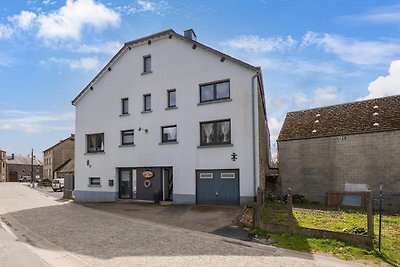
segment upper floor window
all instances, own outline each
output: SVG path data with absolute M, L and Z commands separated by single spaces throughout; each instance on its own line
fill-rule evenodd
M 90 153 L 100 152 L 104 152 L 104 133 L 99 133 L 101 134 L 88 134 L 87 137 L 87 152 Z
M 176 107 L 176 90 L 174 89 L 172 89 L 167 91 L 168 99 L 168 106 L 169 108 L 174 107 Z
M 168 142 L 176 142 L 177 140 L 177 126 L 175 125 L 171 126 L 165 126 L 161 127 L 162 135 L 162 141 L 163 143 Z
M 131 130 L 127 130 L 121 131 L 121 144 L 124 145 L 130 145 L 134 144 L 134 131 L 133 129 Z
M 201 122 L 200 125 L 200 145 L 203 146 L 210 145 L 231 144 L 231 121 L 229 120 L 221 120 L 219 121 Z
M 228 81 L 223 81 L 221 82 L 210 83 L 206 84 L 200 85 L 200 102 L 206 102 L 224 99 L 229 99 L 230 97 L 230 82 Z
M 147 95 L 143 95 L 144 105 L 144 109 L 142 110 L 147 111 L 151 111 L 151 94 L 145 94 Z
M 147 55 L 143 57 L 143 73 L 150 73 L 151 71 L 151 55 Z
M 127 98 L 122 98 L 121 101 L 121 106 L 122 108 L 121 113 L 122 115 L 126 115 L 129 114 L 129 99 Z

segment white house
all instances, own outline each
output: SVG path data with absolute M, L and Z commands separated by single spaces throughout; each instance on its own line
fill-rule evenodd
M 260 69 L 199 43 L 193 30 L 186 30 L 183 36 L 170 29 L 125 44 L 121 49 L 72 102 L 76 109 L 75 172 L 75 200 L 80 201 L 114 201 L 120 199 L 152 200 L 158 196 L 163 200 L 171 200 L 176 204 L 224 204 L 241 205 L 254 202 L 257 186 L 262 186 L 269 159 L 269 133 L 267 125 L 263 85 Z

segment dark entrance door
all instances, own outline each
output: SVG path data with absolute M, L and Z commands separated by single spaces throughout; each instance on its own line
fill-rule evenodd
M 119 198 L 124 199 L 135 199 L 137 194 L 136 193 L 136 186 L 137 188 L 136 181 L 136 170 L 131 168 L 123 168 L 119 169 Z
M 198 204 L 209 204 L 232 205 L 237 205 L 240 203 L 239 184 L 239 170 L 203 170 L 199 171 L 196 171 L 196 198 Z
M 18 180 L 18 173 L 16 172 L 10 172 L 9 175 L 8 182 L 17 182 Z

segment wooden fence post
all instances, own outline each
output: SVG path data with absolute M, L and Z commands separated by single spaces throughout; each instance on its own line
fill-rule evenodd
M 370 246 L 373 247 L 374 233 L 374 223 L 373 204 L 373 198 L 371 190 L 368 190 L 367 193 L 367 220 L 368 236 L 370 240 Z
M 288 230 L 291 235 L 293 235 L 293 206 L 292 197 L 291 188 L 288 188 L 287 200 L 287 204 L 288 222 Z

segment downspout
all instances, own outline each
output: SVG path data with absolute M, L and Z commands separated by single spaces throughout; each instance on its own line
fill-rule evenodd
M 253 143 L 253 170 L 254 194 L 255 199 L 257 195 L 256 180 L 256 139 L 255 141 L 256 136 L 255 129 L 255 115 L 256 117 L 255 110 L 255 87 L 254 82 L 256 77 L 257 78 L 259 74 L 258 75 L 258 71 L 252 78 L 252 119 Z

